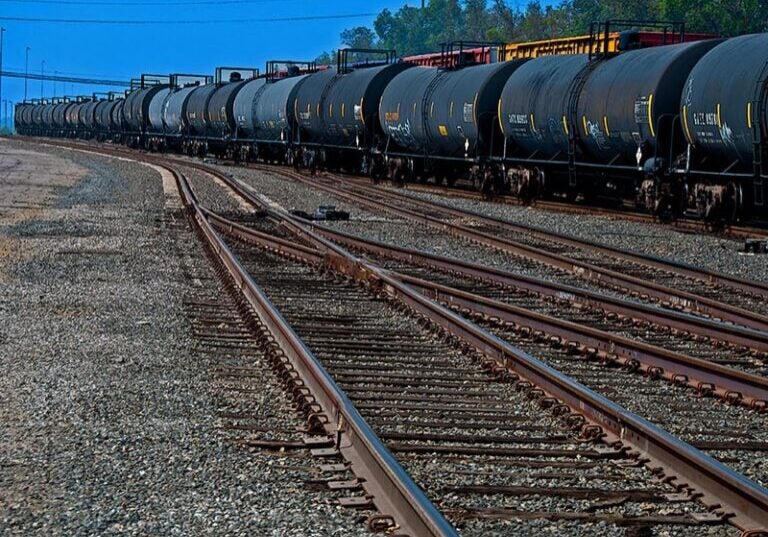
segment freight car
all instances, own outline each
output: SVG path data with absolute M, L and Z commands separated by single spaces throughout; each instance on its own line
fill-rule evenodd
M 165 99 L 162 108 L 163 133 L 158 137 L 153 137 L 147 142 L 150 147 L 180 151 L 183 145 L 183 137 L 186 125 L 184 120 L 185 108 L 187 100 L 191 93 L 199 87 L 213 82 L 212 77 L 202 75 L 180 74 L 172 74 L 169 79 L 171 90 Z
M 632 197 L 653 210 L 674 215 L 687 210 L 726 218 L 767 217 L 765 190 L 768 126 L 768 33 L 723 40 L 684 34 L 682 24 L 650 24 L 660 32 L 617 31 L 636 22 L 613 21 L 593 26 L 589 36 L 520 44 L 462 43 L 444 46 L 439 58 L 422 56 L 406 61 L 396 59 L 394 51 L 339 50 L 336 65 L 324 70 L 307 63 L 272 62 L 265 74 L 200 80 L 188 85 L 145 76 L 127 96 L 112 107 L 109 132 L 129 145 L 232 157 L 317 166 L 403 180 L 472 181 L 479 189 L 587 199 Z M 39 103 L 21 103 L 15 113 L 17 129 L 22 133 L 104 137 L 107 105 L 87 99 L 62 108 L 63 129 L 54 103 L 52 113 Z
M 259 159 L 274 162 L 285 162 L 291 160 L 290 149 L 297 123 L 295 102 L 297 93 L 309 76 L 317 71 L 316 65 L 312 62 L 273 60 L 268 62 L 264 76 L 250 81 L 238 92 L 233 105 L 233 111 L 235 122 L 235 157 L 240 160 Z
M 161 102 L 166 95 L 170 85 L 169 77 L 164 75 L 149 75 L 145 74 L 138 79 L 132 81 L 132 91 L 126 95 L 122 110 L 123 142 L 131 147 L 138 148 L 147 146 L 148 135 L 151 131 L 152 127 L 150 120 L 150 109 L 153 100 L 158 99 L 152 108 L 153 112 L 157 112 L 157 101 Z

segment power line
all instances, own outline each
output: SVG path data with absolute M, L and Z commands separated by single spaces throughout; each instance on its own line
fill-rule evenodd
M 87 24 L 110 25 L 116 24 L 127 25 L 176 25 L 181 24 L 185 25 L 202 24 L 254 24 L 278 22 L 292 22 L 362 18 L 376 16 L 378 13 L 361 13 L 357 14 L 318 15 L 308 16 L 292 16 L 257 19 L 222 19 L 182 20 L 168 20 L 164 21 L 152 20 L 120 20 L 98 19 L 68 19 L 14 17 L 0 16 L 0 20 L 18 22 L 47 23 L 74 24 Z
M 110 74 L 87 72 L 76 72 L 61 70 L 55 70 L 57 75 L 66 75 L 80 77 L 93 77 L 97 78 L 108 77 L 114 77 L 121 78 L 126 80 L 132 78 L 129 76 L 125 76 L 121 74 Z M 9 65 L 11 66 L 5 66 L 5 69 L 9 71 L 15 71 L 20 72 L 24 70 L 24 67 Z
M 91 1 L 75 0 L 0 0 L 3 3 L 40 4 L 71 5 L 92 5 L 122 7 L 123 6 L 186 6 L 201 5 L 228 5 L 269 3 L 291 1 L 296 1 L 294 0 L 197 0 L 173 2 L 140 1 L 120 2 Z
M 8 71 L 0 71 L 0 76 L 11 78 L 25 78 L 35 80 L 40 80 L 92 85 L 101 85 L 121 87 L 130 87 L 130 81 L 100 79 L 96 78 L 86 78 L 72 77 L 44 74 L 44 75 L 33 73 L 25 74 L 24 72 Z

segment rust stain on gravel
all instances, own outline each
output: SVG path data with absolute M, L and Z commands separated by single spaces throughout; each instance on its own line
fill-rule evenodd
M 72 186 L 87 175 L 86 169 L 66 159 L 50 154 L 22 149 L 4 139 L 0 139 L 0 282 L 7 283 L 7 268 L 25 257 L 23 243 L 7 234 L 8 227 L 38 216 L 54 204 L 57 189 Z

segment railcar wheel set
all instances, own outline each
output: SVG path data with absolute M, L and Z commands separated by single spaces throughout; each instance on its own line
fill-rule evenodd
M 765 182 L 768 174 L 768 33 L 724 39 L 685 38 L 682 30 L 646 48 L 635 48 L 624 31 L 619 38 L 625 49 L 608 47 L 608 23 L 604 33 L 593 32 L 584 53 L 503 58 L 510 45 L 475 44 L 470 55 L 465 43 L 447 46 L 428 63 L 425 56 L 398 59 L 394 51 L 340 50 L 335 67 L 319 68 L 311 62 L 271 61 L 262 75 L 257 69 L 218 68 L 215 77 L 180 75 L 160 76 L 144 75 L 124 97 L 62 99 L 17 104 L 15 112 L 16 131 L 25 135 L 106 140 L 144 149 L 327 168 L 400 181 L 471 182 L 482 191 L 595 199 L 601 197 L 632 198 L 658 214 L 691 214 L 734 221 L 767 219 Z

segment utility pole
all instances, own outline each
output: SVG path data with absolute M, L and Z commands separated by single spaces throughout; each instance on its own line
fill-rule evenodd
M 44 74 L 45 60 L 42 60 L 41 65 L 41 87 L 40 98 L 43 99 L 44 95 Z
M 25 59 L 25 76 L 24 97 L 25 102 L 27 99 L 28 75 L 28 71 L 29 53 L 31 49 L 28 45 L 26 48 Z
M 3 35 L 7 29 L 0 27 L 0 103 L 2 103 L 2 71 L 3 49 Z M 6 106 L 6 117 L 7 115 L 7 104 Z

